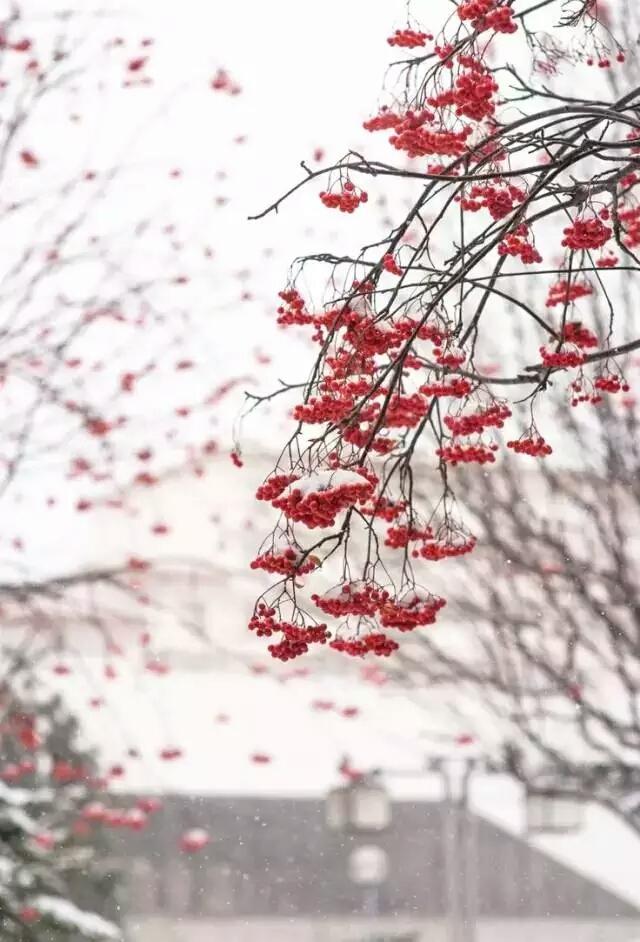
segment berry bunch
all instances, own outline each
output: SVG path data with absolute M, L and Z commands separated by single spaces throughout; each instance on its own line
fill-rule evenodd
M 385 427 L 391 428 L 396 427 L 415 428 L 427 412 L 429 405 L 428 400 L 417 392 L 409 396 L 405 396 L 398 394 L 392 396 L 386 406 L 383 423 Z
M 453 436 L 465 436 L 480 433 L 485 429 L 491 427 L 502 428 L 505 420 L 513 414 L 505 402 L 496 402 L 487 407 L 481 408 L 470 414 L 448 415 L 444 417 L 444 423 Z
M 486 208 L 494 220 L 503 219 L 513 211 L 515 207 L 525 199 L 526 194 L 522 189 L 511 184 L 492 183 L 490 184 L 472 186 L 468 195 L 458 198 L 462 209 L 473 212 Z
M 383 269 L 391 274 L 399 276 L 403 274 L 402 268 L 398 264 L 392 254 L 384 254 L 382 261 L 382 265 Z
M 585 357 L 580 348 L 573 344 L 562 344 L 558 349 L 551 350 L 544 346 L 540 346 L 539 350 L 543 365 L 546 367 L 559 368 L 573 368 L 579 366 L 584 363 Z
M 449 464 L 455 467 L 459 464 L 464 463 L 468 464 L 475 463 L 482 465 L 495 462 L 495 452 L 499 448 L 495 444 L 488 446 L 482 444 L 465 446 L 457 444 L 444 446 L 436 450 L 436 454 L 444 463 Z
M 273 506 L 281 510 L 291 520 L 300 522 L 311 529 L 332 526 L 338 514 L 358 503 L 364 503 L 371 498 L 377 483 L 376 476 L 360 467 L 357 471 L 341 470 L 321 472 L 305 480 L 304 484 L 298 481 L 289 486 L 288 490 L 271 502 Z
M 379 656 L 387 657 L 399 648 L 398 643 L 381 632 L 371 632 L 370 634 L 360 637 L 349 639 L 345 639 L 337 638 L 330 642 L 329 646 L 333 649 L 351 656 L 358 657 L 363 657 L 369 653 Z
M 600 344 L 597 336 L 580 322 L 570 322 L 565 325 L 561 335 L 564 342 L 573 344 L 581 349 L 596 348 Z
M 599 217 L 576 219 L 573 224 L 563 230 L 564 236 L 561 245 L 572 250 L 587 250 L 600 248 L 611 238 L 612 232 L 611 228 L 605 226 Z
M 550 286 L 546 301 L 546 307 L 550 308 L 560 305 L 567 305 L 582 297 L 593 295 L 593 287 L 587 282 L 571 282 L 567 279 L 562 279 Z
M 523 264 L 530 264 L 542 262 L 542 257 L 532 244 L 529 241 L 529 231 L 526 224 L 521 224 L 512 232 L 508 233 L 498 246 L 498 253 L 502 256 L 506 256 L 519 257 Z
M 420 387 L 420 391 L 423 395 L 438 397 L 443 397 L 447 396 L 455 398 L 462 398 L 468 395 L 471 391 L 471 385 L 468 380 L 461 378 L 454 378 L 453 380 L 425 384 Z
M 416 31 L 409 28 L 401 30 L 397 29 L 392 36 L 387 38 L 387 42 L 390 46 L 394 46 L 404 48 L 411 48 L 424 47 L 427 41 L 433 40 L 433 35 L 420 31 Z
M 470 535 L 461 534 L 457 535 L 448 535 L 444 537 L 438 537 L 436 540 L 427 542 L 422 546 L 419 552 L 419 556 L 426 560 L 433 561 L 437 561 L 448 558 L 458 557 L 472 552 L 476 545 L 476 538 Z
M 271 573 L 287 576 L 307 574 L 317 568 L 319 561 L 317 557 L 310 555 L 303 560 L 303 552 L 299 549 L 290 546 L 279 550 L 274 550 L 260 554 L 251 562 L 250 567 L 254 569 L 259 569 Z
M 552 453 L 552 449 L 541 436 L 527 435 L 517 440 L 507 442 L 507 447 L 519 454 L 524 454 L 535 457 L 545 457 Z
M 346 181 L 338 192 L 324 191 L 319 194 L 322 202 L 327 208 L 337 208 L 340 212 L 352 213 L 361 205 L 368 201 L 368 193 L 358 188 L 350 181 Z
M 417 627 L 434 624 L 438 613 L 446 604 L 444 599 L 418 589 L 411 589 L 398 599 L 390 599 L 380 608 L 380 620 L 383 627 L 395 629 L 403 632 L 410 631 Z
M 410 542 L 426 541 L 433 538 L 433 533 L 430 527 L 426 526 L 412 526 L 404 525 L 387 528 L 384 544 L 392 549 L 402 549 L 407 547 Z
M 597 377 L 594 382 L 595 388 L 603 392 L 614 394 L 622 391 L 627 393 L 630 389 L 629 385 L 620 377 L 614 374 L 602 374 Z
M 324 612 L 335 617 L 340 617 L 351 615 L 373 616 L 379 608 L 388 598 L 388 593 L 376 585 L 364 582 L 344 583 L 320 596 L 314 593 L 311 597 L 313 602 Z

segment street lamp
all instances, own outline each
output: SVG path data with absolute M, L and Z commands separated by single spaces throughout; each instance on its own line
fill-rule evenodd
M 527 830 L 529 834 L 538 834 L 551 833 L 559 834 L 575 832 L 582 828 L 584 821 L 584 803 L 578 798 L 572 795 L 559 793 L 550 789 L 540 789 L 538 790 L 528 790 L 526 796 L 526 810 Z
M 352 835 L 372 835 L 388 828 L 391 822 L 391 801 L 388 793 L 373 774 L 358 776 L 346 785 L 335 788 L 329 792 L 326 801 L 326 822 L 329 829 Z M 363 914 L 375 918 L 379 913 L 380 903 L 379 892 L 388 875 L 388 857 L 383 848 L 372 844 L 361 844 L 352 849 L 348 862 L 349 879 L 363 890 Z
M 391 822 L 391 802 L 386 789 L 372 776 L 362 776 L 346 785 L 338 787 L 330 791 L 326 803 L 326 820 L 329 830 L 360 833 L 365 832 L 379 832 L 385 830 Z

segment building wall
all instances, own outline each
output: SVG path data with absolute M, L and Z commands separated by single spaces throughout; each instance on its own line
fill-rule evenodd
M 129 942 L 449 942 L 448 926 L 443 921 L 417 921 L 402 916 L 394 919 L 364 920 L 353 919 L 345 920 L 208 920 L 196 921 L 155 918 L 132 920 L 128 926 Z M 631 942 L 640 937 L 640 921 L 622 919 L 618 920 L 581 921 L 563 920 L 484 920 L 479 923 L 475 942 L 580 942 Z

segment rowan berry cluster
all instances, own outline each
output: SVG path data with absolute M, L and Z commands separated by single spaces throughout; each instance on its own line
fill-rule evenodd
M 433 350 L 434 360 L 440 365 L 452 369 L 454 369 L 464 363 L 466 359 L 466 355 L 464 351 L 453 346 L 443 348 L 439 346 L 435 346 Z
M 444 417 L 444 423 L 453 436 L 465 436 L 480 433 L 485 429 L 491 427 L 500 428 L 504 427 L 504 421 L 513 414 L 507 404 L 503 402 L 495 402 L 487 407 L 478 409 L 474 414 L 448 415 Z
M 452 108 L 458 117 L 468 117 L 477 122 L 487 119 L 495 113 L 496 104 L 494 96 L 498 90 L 498 85 L 482 63 L 468 56 L 459 56 L 459 61 L 469 69 L 459 73 L 453 87 L 427 99 L 427 103 L 432 107 L 437 109 Z
M 317 474 L 302 485 L 300 481 L 294 482 L 283 494 L 272 501 L 272 505 L 283 512 L 290 520 L 300 522 L 311 529 L 332 526 L 338 514 L 358 503 L 364 503 L 372 497 L 377 481 L 374 475 L 359 467 L 356 471 L 339 470 Z
M 319 195 L 322 202 L 327 208 L 337 209 L 341 212 L 352 214 L 361 204 L 368 202 L 368 196 L 367 192 L 357 187 L 350 181 L 346 181 L 338 191 L 322 191 Z
M 260 554 L 250 563 L 251 569 L 258 569 L 272 573 L 286 576 L 307 574 L 318 567 L 318 558 L 310 555 L 303 560 L 303 552 L 290 546 L 281 550 L 274 550 Z
M 450 534 L 439 536 L 434 541 L 429 541 L 424 543 L 419 552 L 419 556 L 424 559 L 430 561 L 439 561 L 443 559 L 458 557 L 472 552 L 476 545 L 476 538 L 470 535 L 461 532 L 458 534 Z
M 403 274 L 402 269 L 398 264 L 392 254 L 384 254 L 382 261 L 382 266 L 386 272 L 399 276 Z
M 570 322 L 565 325 L 562 334 L 563 342 L 573 344 L 581 349 L 597 348 L 600 343 L 597 336 L 580 322 Z
M 360 581 L 353 583 L 346 583 L 321 595 L 315 594 L 311 596 L 313 602 L 324 612 L 334 617 L 343 617 L 348 615 L 373 616 L 389 596 L 388 592 L 373 584 Z
M 265 483 L 258 487 L 256 494 L 256 499 L 261 500 L 272 501 L 281 494 L 288 485 L 298 480 L 298 476 L 294 474 L 277 474 L 270 477 Z
M 423 32 L 407 28 L 402 30 L 397 29 L 392 36 L 388 37 L 387 42 L 390 46 L 406 48 L 411 48 L 424 47 L 427 41 L 433 40 L 433 35 Z
M 562 279 L 550 286 L 546 301 L 546 307 L 550 308 L 560 305 L 567 305 L 583 297 L 589 296 L 593 294 L 593 287 L 587 282 L 572 282 L 567 279 Z
M 391 501 L 384 497 L 378 497 L 372 504 L 368 504 L 361 508 L 360 512 L 365 515 L 379 518 L 391 523 L 400 516 L 406 508 L 406 501 Z
M 612 230 L 608 227 L 597 217 L 577 219 L 573 224 L 563 229 L 564 236 L 561 245 L 572 250 L 587 250 L 600 248 L 611 238 Z
M 311 397 L 306 403 L 297 405 L 293 411 L 293 418 L 297 421 L 309 424 L 338 423 L 349 415 L 355 407 L 355 400 L 354 395 L 347 395 L 335 397 L 328 395 L 323 395 L 319 397 Z
M 618 216 L 621 223 L 625 231 L 624 243 L 627 248 L 634 248 L 640 245 L 640 205 L 620 210 Z
M 445 129 L 429 128 L 423 127 L 427 120 L 426 113 L 422 112 L 425 117 L 414 116 L 410 118 L 406 116 L 404 120 L 395 126 L 395 133 L 389 139 L 390 144 L 396 149 L 404 152 L 411 158 L 415 158 L 437 154 L 443 156 L 460 156 L 467 151 L 467 140 L 472 131 L 472 127 L 464 127 L 458 131 L 453 132 Z
M 502 256 L 506 256 L 519 257 L 523 264 L 532 264 L 542 262 L 542 257 L 535 247 L 529 241 L 529 231 L 526 224 L 521 224 L 512 232 L 508 233 L 498 246 L 498 253 Z
M 434 624 L 438 613 L 446 604 L 445 600 L 430 593 L 415 589 L 410 590 L 398 599 L 390 599 L 380 607 L 380 621 L 382 626 L 403 632 L 410 631 L 417 627 Z
M 487 446 L 482 444 L 465 446 L 453 443 L 455 444 L 443 446 L 436 450 L 436 455 L 440 458 L 443 463 L 449 464 L 454 467 L 460 464 L 467 464 L 476 463 L 482 465 L 495 462 L 495 453 L 498 449 L 498 446 L 494 444 Z
M 552 449 L 541 436 L 528 435 L 516 440 L 507 442 L 507 447 L 519 454 L 524 454 L 535 457 L 545 457 L 552 453 Z
M 390 428 L 397 427 L 413 428 L 418 424 L 427 412 L 429 404 L 427 399 L 418 393 L 407 396 L 396 394 L 391 397 L 386 405 L 383 422 L 385 426 Z
M 384 545 L 394 549 L 402 549 L 407 547 L 410 542 L 422 542 L 433 538 L 433 533 L 430 527 L 426 526 L 416 526 L 407 524 L 387 528 Z
M 619 375 L 608 373 L 610 374 L 602 374 L 597 377 L 594 382 L 595 388 L 603 392 L 614 394 L 621 391 L 626 392 L 630 391 L 630 387 Z
M 472 212 L 477 212 L 483 208 L 487 208 L 493 220 L 500 220 L 510 214 L 518 204 L 525 200 L 526 194 L 522 189 L 511 184 L 504 184 L 497 182 L 492 184 L 472 186 L 467 196 L 458 198 L 462 209 Z
M 336 638 L 329 643 L 330 648 L 354 657 L 363 657 L 369 653 L 378 656 L 388 657 L 399 648 L 398 643 L 381 632 L 372 632 L 361 637 L 348 639 Z
M 310 643 L 324 645 L 331 637 L 326 625 L 321 625 L 310 627 L 299 627 L 285 622 L 281 623 L 282 639 L 277 643 L 268 646 L 268 650 L 273 658 L 286 662 L 308 653 Z
M 584 363 L 585 357 L 584 353 L 574 344 L 563 344 L 556 349 L 550 349 L 542 345 L 539 350 L 542 362 L 545 367 L 560 368 L 573 368 L 579 366 Z
M 452 380 L 439 382 L 427 383 L 420 387 L 420 391 L 423 395 L 437 397 L 445 397 L 462 398 L 468 395 L 471 391 L 471 385 L 468 380 L 461 378 L 453 378 Z

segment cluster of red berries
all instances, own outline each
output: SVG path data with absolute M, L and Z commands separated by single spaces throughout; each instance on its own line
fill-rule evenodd
M 373 632 L 358 638 L 346 639 L 338 638 L 331 641 L 329 645 L 332 649 L 351 656 L 358 657 L 363 657 L 369 653 L 379 656 L 388 657 L 399 648 L 398 643 L 381 632 Z
M 482 19 L 477 21 L 474 25 L 477 30 L 492 29 L 496 32 L 507 34 L 514 33 L 518 28 L 513 17 L 513 10 L 511 6 L 502 5 L 496 7 L 491 11 Z
M 416 542 L 429 540 L 433 538 L 433 533 L 430 527 L 423 527 L 404 525 L 389 527 L 386 532 L 385 541 L 385 545 L 393 549 L 403 549 L 407 547 L 410 542 Z
M 528 435 L 517 440 L 507 442 L 507 447 L 519 454 L 524 454 L 535 457 L 546 457 L 552 453 L 552 449 L 541 436 Z
M 396 149 L 404 152 L 411 158 L 415 158 L 434 155 L 449 156 L 457 157 L 463 155 L 468 149 L 467 140 L 472 131 L 472 127 L 465 127 L 455 132 L 449 130 L 423 127 L 427 119 L 414 116 L 410 119 L 407 115 L 404 120 L 396 126 L 395 132 L 389 139 L 390 144 Z
M 365 515 L 370 516 L 377 517 L 384 520 L 389 523 L 395 520 L 406 508 L 406 503 L 403 501 L 391 501 L 384 497 L 378 497 L 373 503 L 362 507 L 360 512 Z
M 620 377 L 614 374 L 602 374 L 596 378 L 594 382 L 595 388 L 603 392 L 614 394 L 621 391 L 626 392 L 630 391 L 630 386 Z
M 510 408 L 504 403 L 497 402 L 472 414 L 464 414 L 456 416 L 448 415 L 444 417 L 444 423 L 452 435 L 460 435 L 464 436 L 479 433 L 488 427 L 502 428 L 505 420 L 512 415 Z
M 391 46 L 406 48 L 411 48 L 424 47 L 427 41 L 433 40 L 433 35 L 420 31 L 416 31 L 410 28 L 406 28 L 401 30 L 397 29 L 392 36 L 387 38 L 387 43 Z
M 268 646 L 268 650 L 273 658 L 286 662 L 308 653 L 310 644 L 325 644 L 330 636 L 325 625 L 301 628 L 287 624 L 283 629 L 283 636 L 280 642 Z
M 427 413 L 429 405 L 428 400 L 418 393 L 407 396 L 396 394 L 391 396 L 385 410 L 384 417 L 384 425 L 389 428 L 398 427 L 414 428 Z
M 544 366 L 554 368 L 573 368 L 579 366 L 584 363 L 585 357 L 580 348 L 574 345 L 566 345 L 562 344 L 557 350 L 551 350 L 544 346 L 539 347 L 540 355 Z
M 342 212 L 348 213 L 352 213 L 361 205 L 368 201 L 368 193 L 358 188 L 350 181 L 346 181 L 340 190 L 332 192 L 323 191 L 319 194 L 322 202 L 327 208 L 337 209 Z
M 294 409 L 292 415 L 296 421 L 311 424 L 337 423 L 346 418 L 353 410 L 355 406 L 355 398 L 351 395 L 344 395 L 336 397 L 329 395 L 323 395 L 319 397 L 312 397 L 305 403 L 297 405 Z
M 276 574 L 288 576 L 293 575 L 304 575 L 314 570 L 319 564 L 317 557 L 310 555 L 302 562 L 302 552 L 291 547 L 278 551 L 272 551 L 260 554 L 250 563 L 251 569 L 257 569 Z
M 436 455 L 445 463 L 454 466 L 464 463 L 466 464 L 475 463 L 482 465 L 495 462 L 495 456 L 494 452 L 498 450 L 498 446 L 494 444 L 487 446 L 481 444 L 472 446 L 465 446 L 458 444 L 451 444 L 453 445 L 444 446 L 436 450 Z
M 458 59 L 470 68 L 466 71 L 461 72 L 457 77 L 453 87 L 429 98 L 427 102 L 432 107 L 440 109 L 447 107 L 454 109 L 456 116 L 460 117 L 464 116 L 478 122 L 493 116 L 496 108 L 495 95 L 499 88 L 497 83 L 482 64 L 471 57 L 462 57 Z
M 619 263 L 619 257 L 609 250 L 607 254 L 602 256 L 596 260 L 596 267 L 603 269 L 615 268 Z M 634 242 L 634 245 L 640 243 L 640 227 L 637 233 L 638 242 Z
M 363 468 L 353 472 L 342 472 L 351 476 L 347 481 L 336 476 L 340 473 L 335 471 L 335 477 L 319 483 L 306 494 L 300 488 L 293 486 L 288 493 L 272 501 L 272 505 L 283 512 L 289 519 L 302 523 L 311 529 L 332 526 L 338 514 L 360 502 L 364 503 L 371 498 L 377 480 Z
M 452 346 L 443 349 L 439 345 L 435 345 L 433 351 L 434 360 L 440 365 L 450 369 L 454 369 L 463 364 L 466 359 L 466 354 L 461 350 Z
M 476 545 L 476 538 L 470 535 L 456 536 L 455 535 L 427 542 L 422 546 L 419 552 L 419 556 L 424 559 L 430 561 L 438 561 L 444 559 L 462 556 L 467 554 L 473 551 Z
M 281 631 L 284 623 L 276 620 L 277 613 L 275 609 L 267 606 L 264 602 L 258 604 L 254 614 L 249 621 L 248 626 L 250 631 L 255 631 L 258 637 L 270 637 L 275 632 Z
M 342 617 L 350 615 L 372 616 L 389 597 L 388 592 L 373 584 L 361 582 L 343 584 L 338 591 L 331 591 L 321 596 L 315 593 L 311 597 L 313 602 L 324 612 L 334 617 Z
M 462 209 L 473 212 L 486 208 L 494 220 L 503 219 L 513 211 L 516 205 L 522 203 L 526 195 L 522 189 L 511 184 L 498 184 L 494 183 L 485 185 L 474 185 L 470 190 L 468 196 L 458 198 Z
M 284 305 L 277 307 L 277 323 L 282 326 L 313 324 L 315 321 L 314 316 L 307 312 L 304 301 L 298 291 L 294 289 L 279 292 L 279 297 L 284 301 Z
M 582 349 L 594 348 L 598 347 L 599 343 L 598 337 L 590 330 L 583 326 L 581 322 L 570 322 L 565 325 L 562 334 L 563 342 L 571 343 Z
M 564 236 L 561 245 L 572 250 L 587 250 L 600 248 L 611 238 L 612 230 L 596 217 L 575 220 L 573 224 L 563 230 Z
M 342 440 L 358 448 L 368 448 L 376 454 L 381 455 L 386 455 L 393 451 L 398 444 L 397 439 L 390 438 L 383 436 L 376 436 L 372 438 L 372 430 L 367 426 L 356 425 L 350 424 L 342 430 Z
M 398 276 L 402 275 L 403 271 L 396 261 L 392 254 L 388 253 L 383 256 L 382 262 L 382 266 L 385 271 Z
M 634 248 L 640 245 L 640 205 L 619 211 L 619 218 L 625 230 L 624 244 L 629 248 Z
M 278 497 L 284 490 L 288 486 L 298 480 L 298 476 L 294 474 L 277 474 L 271 476 L 266 482 L 259 487 L 256 492 L 256 499 L 260 500 L 271 501 Z
M 428 396 L 462 398 L 468 395 L 471 390 L 471 385 L 468 380 L 461 378 L 455 378 L 451 380 L 425 384 L 419 388 L 421 393 Z
M 467 0 L 459 4 L 457 10 L 457 14 L 460 20 L 475 20 L 485 16 L 493 10 L 496 5 L 496 0 Z
M 535 247 L 529 241 L 529 232 L 526 224 L 521 224 L 512 232 L 507 234 L 503 240 L 498 244 L 498 253 L 502 256 L 506 256 L 519 257 L 524 264 L 532 264 L 542 262 L 542 257 Z
M 417 627 L 434 624 L 438 613 L 446 604 L 445 600 L 430 593 L 425 593 L 414 591 L 409 591 L 402 598 L 388 601 L 380 608 L 380 620 L 383 627 L 395 629 L 403 632 L 410 631 Z
M 414 112 L 408 111 L 405 116 L 397 114 L 389 109 L 388 106 L 383 106 L 378 114 L 363 123 L 363 128 L 370 132 L 380 131 L 394 129 L 400 126 L 405 120 L 413 118 Z
M 546 301 L 546 307 L 550 308 L 560 305 L 567 305 L 582 297 L 593 295 L 593 287 L 587 282 L 571 282 L 566 279 L 561 279 L 555 283 L 550 287 Z
M 595 406 L 599 404 L 603 401 L 603 397 L 598 393 L 590 382 L 588 384 L 586 388 L 584 378 L 580 377 L 569 384 L 572 397 L 570 401 L 572 407 L 574 408 L 583 403 L 588 403 Z

